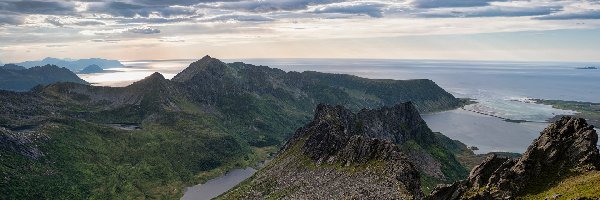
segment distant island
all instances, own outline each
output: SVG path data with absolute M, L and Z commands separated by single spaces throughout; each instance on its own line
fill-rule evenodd
M 50 65 L 38 66 L 30 68 L 26 68 L 22 66 L 11 64 L 7 64 L 0 67 L 0 90 L 17 91 L 27 91 L 39 85 L 47 85 L 60 82 L 66 82 L 77 83 L 87 85 L 88 83 L 80 78 L 71 71 L 63 67 L 62 68 L 55 65 Z
M 82 70 L 79 71 L 78 74 L 87 74 L 98 73 L 102 73 L 105 71 L 100 66 L 93 64 L 88 66 Z
M 42 60 L 36 61 L 27 61 L 19 63 L 14 63 L 15 65 L 22 66 L 26 68 L 31 68 L 31 67 L 48 65 L 48 64 L 66 68 L 74 72 L 78 72 L 91 65 L 96 65 L 103 69 L 119 67 L 125 66 L 117 60 L 111 60 L 99 58 L 77 59 L 61 59 L 48 57 Z
M 590 67 L 579 67 L 575 69 L 594 69 L 594 70 L 599 68 L 592 66 L 588 66 Z

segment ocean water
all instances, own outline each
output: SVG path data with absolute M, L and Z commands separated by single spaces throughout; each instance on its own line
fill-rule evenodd
M 461 109 L 421 115 L 430 128 L 447 136 L 479 149 L 476 153 L 496 152 L 501 151 L 522 153 L 548 124 L 546 120 L 558 114 L 572 114 L 573 111 L 555 109 L 550 106 L 531 103 L 530 98 L 600 102 L 600 70 L 580 70 L 575 68 L 585 66 L 598 66 L 599 63 L 520 62 L 466 61 L 420 60 L 345 59 L 234 59 L 222 61 L 229 62 L 241 61 L 252 64 L 279 68 L 285 71 L 316 71 L 330 73 L 350 74 L 366 78 L 383 79 L 431 79 L 443 88 L 458 97 L 475 99 L 478 103 L 467 106 Z M 121 72 L 84 75 L 82 78 L 97 85 L 124 87 L 157 71 L 161 73 L 167 78 L 171 78 L 195 60 L 180 60 L 155 60 L 123 61 L 127 67 L 113 69 Z M 209 199 L 223 193 L 254 173 L 254 169 L 239 169 L 199 185 L 188 188 L 182 199 Z M 529 121 L 520 123 L 508 122 L 500 118 Z M 477 111 L 483 115 L 471 111 Z
M 465 109 L 487 114 L 486 115 L 460 110 L 424 115 L 425 119 L 432 130 L 441 132 L 450 137 L 479 148 L 478 154 L 492 151 L 500 151 L 523 152 L 529 144 L 547 124 L 546 120 L 556 115 L 575 113 L 571 111 L 555 109 L 550 106 L 532 103 L 527 99 L 532 98 L 600 102 L 600 70 L 584 70 L 575 68 L 586 66 L 598 66 L 599 63 L 533 62 L 467 61 L 437 60 L 402 60 L 380 59 L 230 59 L 223 62 L 240 61 L 257 65 L 264 65 L 288 71 L 317 71 L 321 72 L 349 74 L 367 78 L 382 79 L 431 79 L 443 88 L 458 97 L 475 99 L 478 103 L 464 107 Z M 153 60 L 123 61 L 126 67 L 111 69 L 118 72 L 82 75 L 82 78 L 97 85 L 114 86 L 125 86 L 154 72 L 160 72 L 167 78 L 171 78 L 195 60 L 180 59 L 178 60 Z M 523 123 L 504 122 L 501 118 L 530 121 Z M 486 116 L 492 115 L 500 118 Z

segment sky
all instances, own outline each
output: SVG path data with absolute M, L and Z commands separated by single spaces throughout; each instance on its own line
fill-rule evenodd
M 358 58 L 483 60 L 556 61 L 600 61 L 600 0 L 374 0 L 370 1 L 356 0 L 62 0 L 0 0 L 0 63 L 42 59 L 46 57 L 69 58 L 85 58 L 96 57 L 121 60 L 160 59 L 193 59 L 208 55 L 219 58 Z

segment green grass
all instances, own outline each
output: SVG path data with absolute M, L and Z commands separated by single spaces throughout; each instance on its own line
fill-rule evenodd
M 156 199 L 174 199 L 181 196 L 183 187 L 203 182 L 220 175 L 231 169 L 250 166 L 266 158 L 271 152 L 275 151 L 275 147 L 256 148 L 247 146 L 235 136 L 230 134 L 210 117 L 192 116 L 182 116 L 182 118 L 172 121 L 144 124 L 141 131 L 125 131 L 77 120 L 55 120 L 49 128 L 42 130 L 51 139 L 36 144 L 46 154 L 39 160 L 33 160 L 12 152 L 2 151 L 0 173 L 6 179 L 0 182 L 0 196 L 12 199 L 141 199 L 149 198 Z
M 516 198 L 525 200 L 534 199 L 544 199 L 552 196 L 556 194 L 560 194 L 561 195 L 559 199 L 571 199 L 584 198 L 595 199 L 600 197 L 600 171 L 591 171 L 565 178 L 558 183 L 548 188 L 543 192 L 535 194 L 530 194 Z
M 567 110 L 574 110 L 580 113 L 575 114 L 576 117 L 585 118 L 588 122 L 588 123 L 600 128 L 600 103 L 582 102 L 573 101 L 551 100 L 537 100 L 537 102 L 542 104 L 551 105 L 555 108 Z

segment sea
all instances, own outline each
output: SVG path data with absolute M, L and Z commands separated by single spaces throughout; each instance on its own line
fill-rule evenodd
M 600 63 L 572 62 L 530 62 L 484 61 L 435 60 L 373 59 L 227 59 L 223 62 L 234 62 L 239 61 L 256 65 L 263 65 L 288 71 L 314 71 L 330 73 L 349 74 L 372 79 L 394 79 L 398 80 L 415 79 L 430 79 L 456 97 L 473 99 L 476 103 L 454 110 L 435 113 L 423 114 L 422 116 L 432 130 L 464 143 L 469 146 L 478 147 L 476 153 L 501 152 L 513 152 L 522 153 L 548 124 L 548 120 L 554 116 L 574 114 L 575 111 L 555 109 L 547 105 L 536 104 L 532 99 L 566 100 L 592 102 L 600 102 L 600 70 L 576 68 L 591 66 L 599 66 Z M 121 87 L 128 85 L 149 75 L 154 72 L 160 72 L 167 78 L 172 78 L 191 63 L 194 59 L 179 59 L 175 60 L 148 60 L 122 61 L 126 67 L 114 68 L 112 72 L 82 75 L 83 79 L 96 85 Z M 209 182 L 187 191 L 202 191 L 202 187 L 211 188 L 227 185 L 217 181 L 220 185 L 215 186 Z M 230 173 L 218 178 L 228 180 L 240 180 Z M 196 192 L 194 196 L 200 199 L 207 196 Z M 520 122 L 509 122 L 504 119 L 516 120 Z M 232 173 L 238 174 L 249 175 L 244 173 Z

